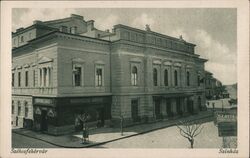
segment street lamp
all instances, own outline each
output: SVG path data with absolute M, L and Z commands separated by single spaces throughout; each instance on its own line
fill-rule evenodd
M 224 111 L 224 107 L 223 100 L 221 100 L 222 104 L 222 111 Z
M 121 114 L 120 119 L 120 124 L 121 132 L 121 136 L 123 136 L 123 116 Z

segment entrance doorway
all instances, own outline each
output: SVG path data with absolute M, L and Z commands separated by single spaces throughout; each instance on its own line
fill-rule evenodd
M 160 104 L 160 100 L 159 99 L 155 99 L 155 113 L 156 119 L 161 119 L 161 113 Z
M 105 117 L 104 112 L 104 108 L 99 108 L 98 111 L 98 125 L 99 127 L 103 127 L 105 123 Z
M 47 110 L 42 110 L 41 113 L 41 131 L 47 131 L 48 127 L 47 116 Z
M 181 107 L 181 105 L 180 98 L 176 98 L 176 103 L 177 113 L 180 115 L 184 114 L 183 113 Z
M 172 117 L 173 115 L 171 104 L 171 100 L 169 99 L 167 99 L 166 102 L 166 108 L 167 112 L 166 110 L 168 117 Z
M 198 97 L 198 102 L 199 110 L 202 111 L 202 106 L 201 99 L 202 98 Z
M 193 102 L 193 100 L 188 100 L 188 112 L 192 114 L 194 113 Z
M 139 110 L 138 99 L 135 99 L 131 100 L 131 112 L 132 118 L 134 122 L 139 121 L 138 118 L 139 120 L 139 116 L 138 112 Z

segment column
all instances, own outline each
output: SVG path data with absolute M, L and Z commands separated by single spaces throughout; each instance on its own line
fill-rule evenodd
M 41 74 L 41 69 L 39 67 L 38 72 L 38 78 L 37 76 L 38 83 L 38 87 L 40 87 L 40 77 L 41 79 L 40 72 Z
M 44 68 L 40 69 L 42 70 L 41 83 L 41 87 L 44 87 Z
M 45 68 L 46 74 L 45 78 L 46 76 L 46 87 L 50 86 L 49 85 L 49 68 L 47 67 Z
M 174 86 L 173 79 L 174 74 L 173 73 L 173 64 L 172 66 L 173 62 L 170 66 L 170 74 L 169 78 L 170 76 L 170 81 L 169 86 L 172 87 Z

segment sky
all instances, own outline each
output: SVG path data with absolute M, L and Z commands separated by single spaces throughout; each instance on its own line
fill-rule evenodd
M 149 24 L 152 32 L 153 31 L 157 32 L 175 37 L 183 36 L 184 40 L 196 44 L 195 53 L 200 55 L 201 58 L 209 59 L 205 64 L 205 69 L 213 73 L 214 77 L 220 80 L 224 85 L 232 84 L 237 82 L 237 10 L 233 8 L 199 8 L 201 9 L 193 8 L 159 8 L 155 9 L 149 8 L 101 8 L 96 9 L 94 8 L 70 8 L 65 9 L 61 8 L 56 9 L 44 8 L 16 8 L 12 10 L 12 31 L 14 32 L 17 28 L 26 27 L 32 24 L 34 20 L 40 20 L 42 21 L 51 20 L 68 17 L 72 14 L 78 14 L 83 16 L 86 21 L 91 20 L 95 20 L 95 28 L 103 30 L 112 29 L 113 25 L 122 24 L 134 27 L 141 29 L 145 29 L 145 25 Z

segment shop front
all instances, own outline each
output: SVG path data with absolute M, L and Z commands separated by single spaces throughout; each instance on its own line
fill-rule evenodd
M 84 121 L 88 126 L 95 126 L 99 127 L 104 126 L 106 121 L 111 119 L 111 97 L 71 97 L 69 98 L 34 98 L 34 129 L 40 131 L 51 134 L 56 135 L 64 134 L 76 131 L 82 130 Z M 83 121 L 80 117 L 84 115 L 89 116 Z

